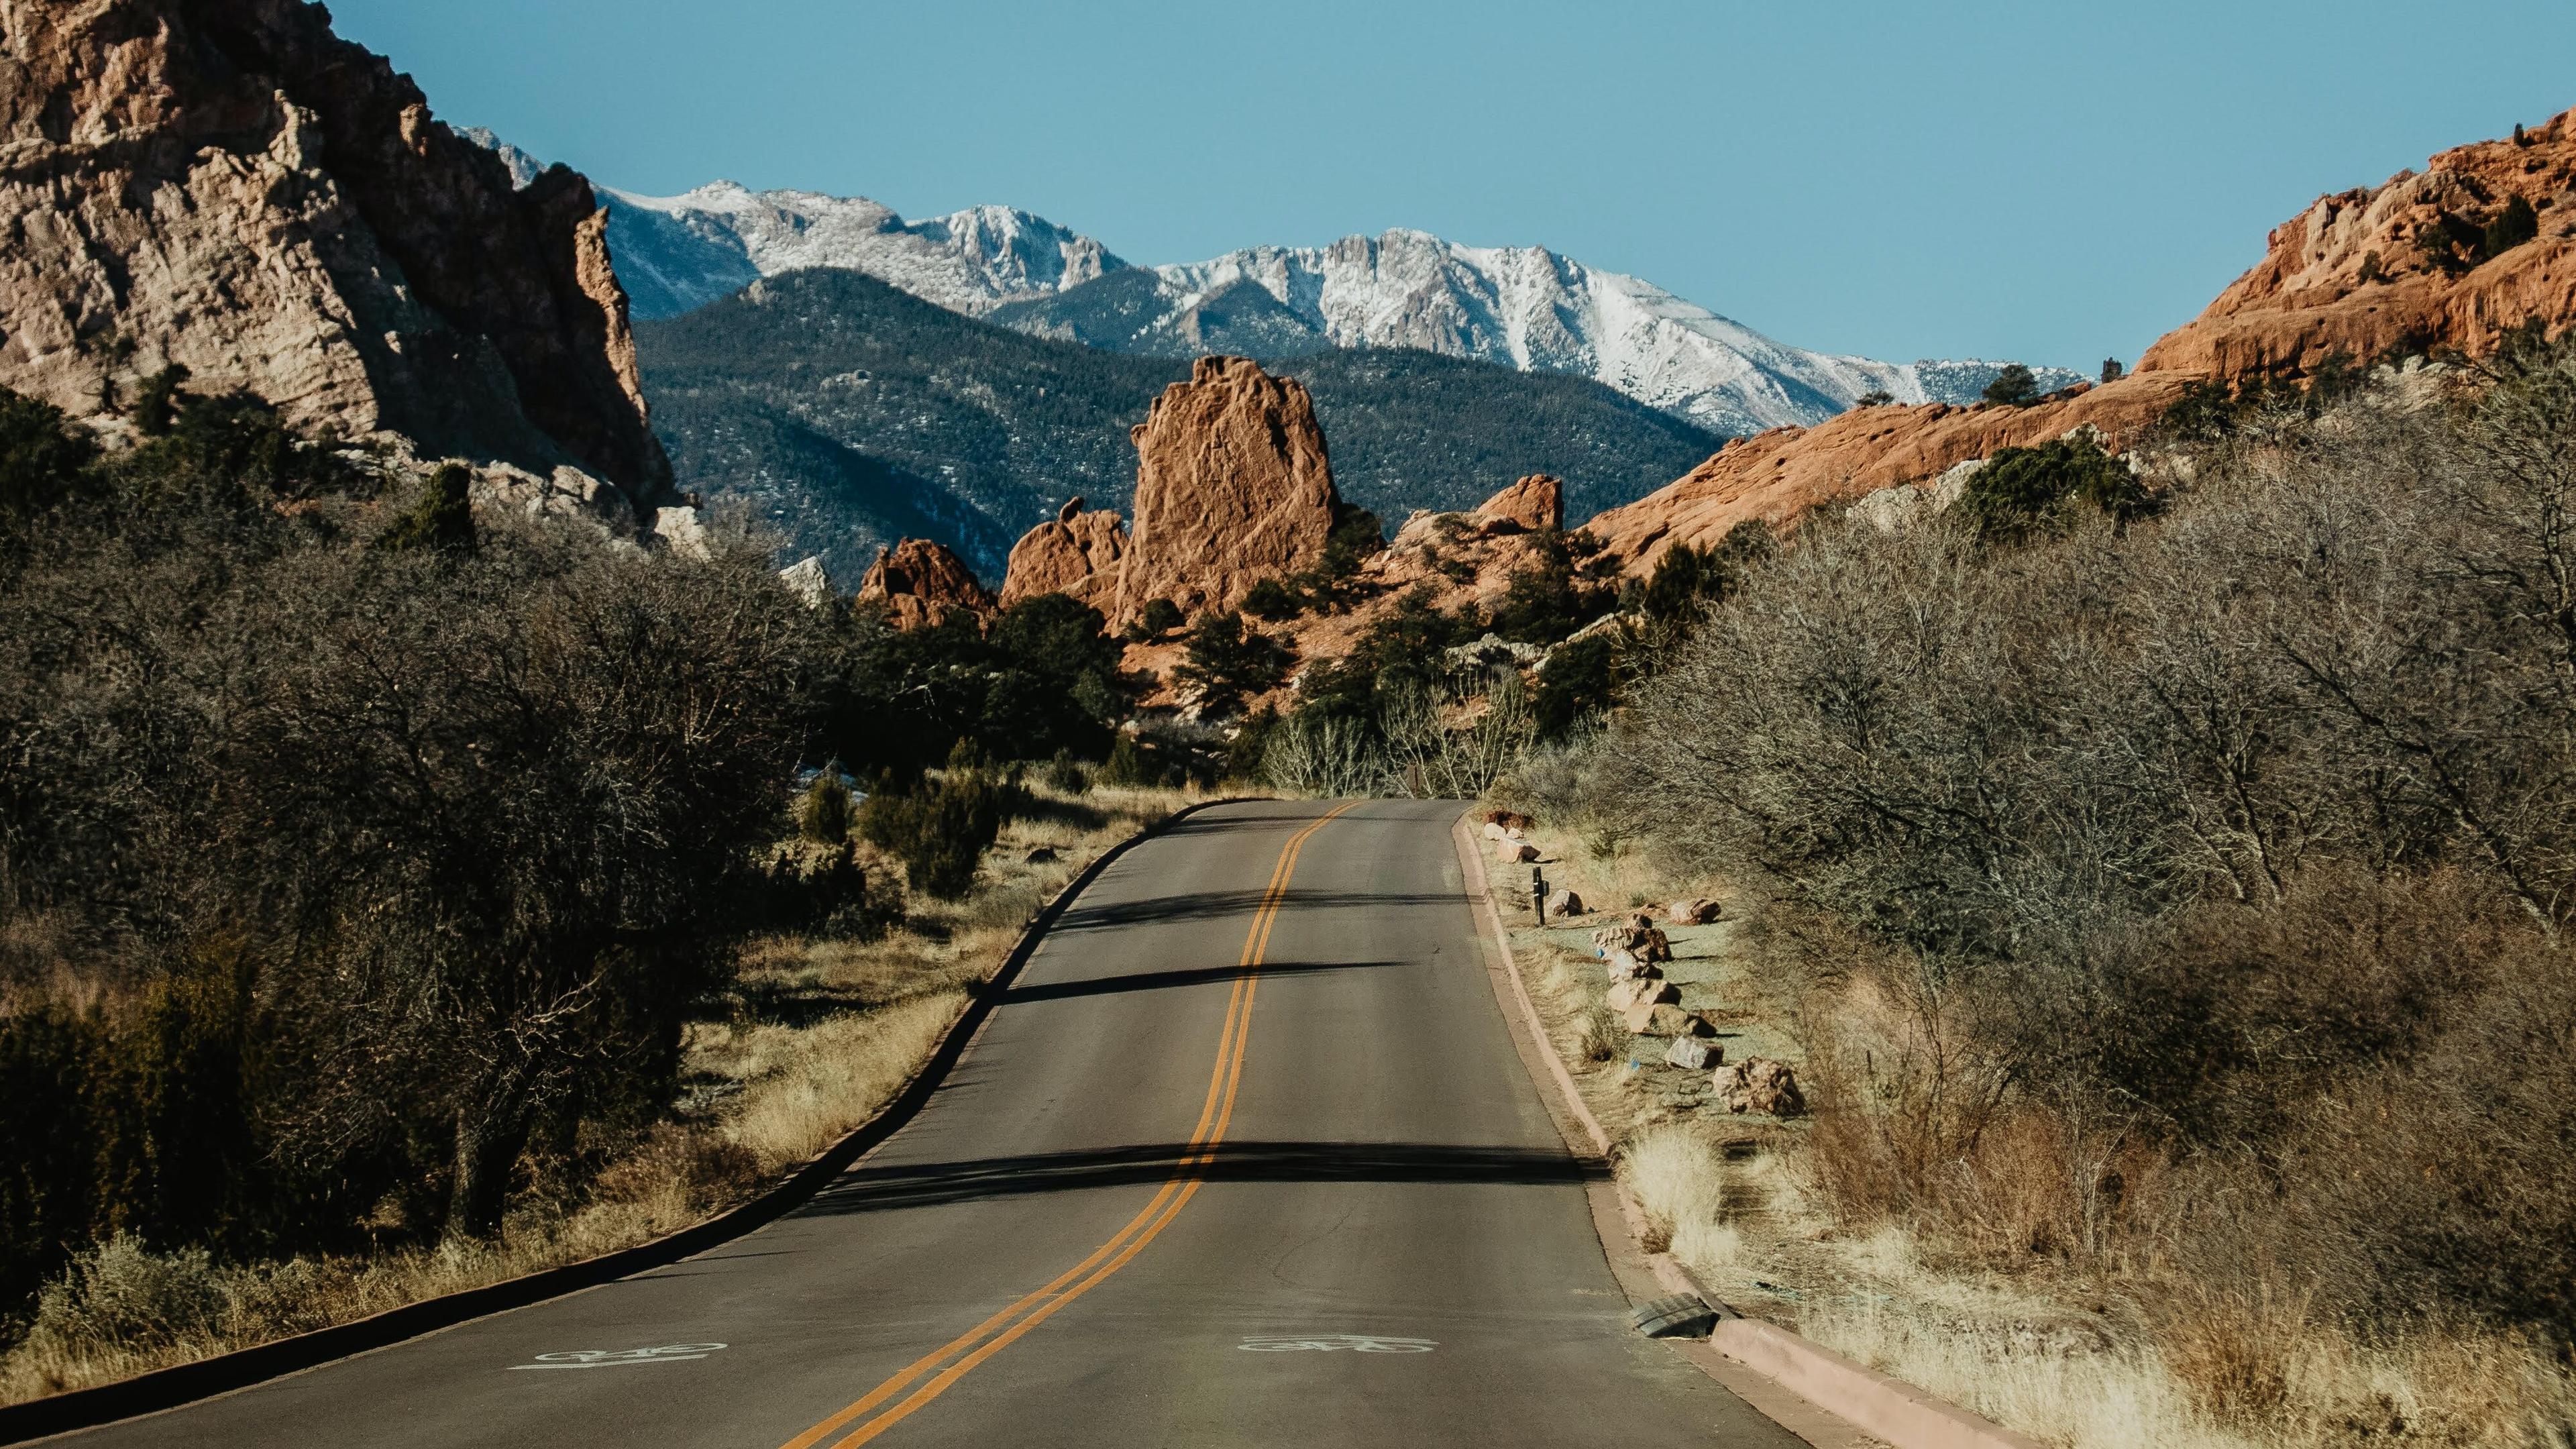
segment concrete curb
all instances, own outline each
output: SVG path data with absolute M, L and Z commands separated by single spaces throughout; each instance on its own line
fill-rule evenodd
M 979 1034 L 992 1011 L 1065 908 L 1121 855 L 1200 811 L 1257 797 L 1227 797 L 1184 806 L 1100 853 L 1030 919 L 1000 968 L 971 995 L 968 1005 L 901 1090 L 870 1118 L 758 1196 L 691 1226 L 643 1244 L 495 1283 L 404 1305 L 368 1317 L 104 1384 L 0 1408 L 0 1444 L 14 1444 L 175 1408 L 483 1317 L 570 1294 L 695 1255 L 761 1228 L 800 1205 L 913 1119 Z
M 1669 1292 L 1696 1294 L 1721 1315 L 1708 1345 L 1845 1422 L 1900 1449 L 2046 1449 L 2039 1442 L 2013 1432 L 1767 1322 L 1744 1317 L 1708 1291 L 1671 1254 L 1644 1254 L 1651 1277 Z M 1473 811 L 1462 815 L 1453 835 L 1469 890 L 1481 907 L 1527 1033 L 1562 1096 L 1565 1113 L 1588 1135 L 1596 1154 L 1607 1160 L 1612 1145 L 1600 1122 L 1583 1101 L 1529 993 L 1469 824 Z M 1624 1183 L 1617 1183 L 1617 1206 L 1632 1246 L 1642 1242 L 1646 1226 L 1644 1209 Z

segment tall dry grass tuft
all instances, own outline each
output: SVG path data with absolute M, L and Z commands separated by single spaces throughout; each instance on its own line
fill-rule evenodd
M 1648 1220 L 1647 1251 L 1680 1251 L 1684 1243 L 1703 1249 L 1710 1247 L 1726 1205 L 1723 1164 L 1709 1139 L 1696 1127 L 1674 1124 L 1653 1128 L 1626 1144 L 1619 1157 L 1618 1176 L 1636 1197 Z

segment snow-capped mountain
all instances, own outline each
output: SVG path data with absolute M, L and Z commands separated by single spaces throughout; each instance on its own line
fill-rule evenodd
M 1005 302 L 1040 297 L 1128 267 L 1098 242 L 1016 209 L 985 205 L 911 223 L 875 201 L 796 191 L 758 192 L 721 180 L 675 197 L 649 197 L 606 188 L 610 250 L 639 318 L 674 315 L 735 292 L 759 276 L 822 266 L 859 271 L 952 310 L 979 317 Z
M 1466 247 L 1423 232 L 1398 229 L 1373 238 L 1352 236 L 1322 248 L 1256 247 L 1200 263 L 1131 270 L 1055 294 L 1001 306 L 989 319 L 1023 330 L 1120 350 L 1169 356 L 1231 350 L 1278 357 L 1325 347 L 1411 347 L 1515 368 L 1586 375 L 1641 401 L 1730 435 L 1821 421 L 1875 391 L 1900 402 L 1973 401 L 2002 364 L 1974 362 L 1890 363 L 1787 346 L 1635 277 L 1597 270 L 1541 247 Z M 2034 369 L 2045 389 L 2080 380 L 2065 369 Z
M 1542 247 L 1471 248 L 1413 229 L 1344 238 L 1324 248 L 1254 247 L 1200 263 L 1139 267 L 1123 262 L 1098 241 L 1012 207 L 982 206 L 911 223 L 876 201 L 799 191 L 756 192 L 723 180 L 672 198 L 605 189 L 611 254 L 638 318 L 670 317 L 731 294 L 761 277 L 806 268 L 855 269 L 948 309 L 1027 332 L 1132 353 L 1179 357 L 1217 350 L 1279 359 L 1336 347 L 1408 347 L 1520 369 L 1577 374 L 1722 434 L 1822 421 L 1874 392 L 1907 402 L 1973 402 L 2003 364 L 1970 360 L 1897 364 L 1790 347 L 1636 277 L 1598 270 Z M 537 163 L 487 132 L 467 132 L 531 176 Z M 2033 368 L 2044 390 L 2081 380 L 2072 370 Z

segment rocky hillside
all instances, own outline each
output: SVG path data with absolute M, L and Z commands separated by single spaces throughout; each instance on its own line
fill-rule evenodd
M 145 377 L 179 365 L 197 390 L 243 389 L 273 403 L 296 426 L 399 442 L 421 454 L 509 464 L 532 506 L 552 492 L 620 516 L 668 500 L 669 466 L 647 423 L 623 293 L 610 266 L 604 219 L 586 180 L 558 166 L 517 187 L 503 162 L 433 118 L 419 90 L 379 57 L 332 35 L 326 10 L 292 0 L 0 0 L 9 63 L 0 67 L 0 122 L 10 157 L 0 188 L 0 383 L 106 428 Z
M 2116 450 L 2198 382 L 2275 378 L 2293 382 L 2400 354 L 2488 354 L 2508 331 L 2534 324 L 2553 337 L 2576 320 L 2576 123 L 2569 113 L 2512 137 L 2455 148 L 2380 185 L 2326 196 L 2270 234 L 2266 255 L 2191 322 L 2162 338 L 2127 378 L 2027 408 L 1927 406 L 1860 409 L 1822 424 L 1738 440 L 1666 489 L 1593 519 L 1588 528 L 1634 568 L 1648 567 L 1674 542 L 1710 545 L 1746 518 L 1781 524 L 1822 503 L 1921 484 L 1960 464 L 2090 427 Z
M 741 295 L 637 330 L 647 390 L 684 486 L 716 498 L 741 499 L 848 588 L 881 547 L 907 535 L 946 543 L 987 578 L 999 578 L 1013 542 L 1077 494 L 1121 511 L 1131 504 L 1137 460 L 1128 434 L 1163 387 L 1190 375 L 1190 363 L 1114 353 L 983 325 L 852 271 L 809 271 L 770 279 Z M 1717 437 L 1581 378 L 1522 373 L 1421 353 L 1330 351 L 1271 369 L 1302 382 L 1333 441 L 1333 465 L 1348 498 L 1393 520 L 1416 508 L 1466 508 L 1508 479 L 1539 468 L 1565 478 L 1578 508 L 1599 509 L 1642 496 L 1709 455 Z

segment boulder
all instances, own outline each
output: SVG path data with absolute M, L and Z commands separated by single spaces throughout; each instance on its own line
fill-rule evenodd
M 1701 1037 L 1678 1035 L 1665 1052 L 1665 1064 L 1693 1071 L 1711 1070 L 1723 1061 L 1723 1048 L 1715 1042 Z
M 1547 896 L 1546 909 L 1551 916 L 1563 918 L 1585 914 L 1587 909 L 1580 896 L 1570 889 L 1560 889 Z
M 1550 475 L 1526 476 L 1482 503 L 1472 516 L 1480 527 L 1500 531 L 1547 532 L 1563 528 L 1562 483 Z
M 1639 1003 L 1647 1011 L 1646 1025 L 1631 1029 L 1640 1033 L 1662 1036 L 1690 1036 L 1699 1023 L 1697 1017 L 1669 1001 Z
M 1005 608 L 1029 598 L 1059 592 L 1115 616 L 1117 597 L 1130 540 L 1121 516 L 1112 511 L 1083 511 L 1078 495 L 1066 504 L 1056 519 L 1040 524 L 1021 537 L 1009 555 L 998 605 Z
M 1661 979 L 1663 974 L 1658 967 L 1644 962 L 1627 950 L 1613 950 L 1606 955 L 1607 975 L 1612 980 Z
M 1711 1084 L 1717 1103 L 1732 1113 L 1790 1117 L 1803 1113 L 1805 1106 L 1791 1067 L 1774 1059 L 1755 1057 L 1715 1069 Z
M 1510 833 L 1520 833 L 1534 827 L 1534 821 L 1525 815 L 1502 809 L 1493 809 L 1485 812 L 1482 818 L 1485 824 L 1499 828 Z
M 1638 925 L 1633 920 L 1628 923 L 1604 927 L 1593 931 L 1590 936 L 1592 943 L 1605 954 L 1614 950 L 1625 950 L 1646 961 L 1668 961 L 1672 958 L 1668 939 L 1661 932 L 1650 925 Z
M 1706 897 L 1672 901 L 1666 911 L 1667 923 L 1686 926 L 1697 926 L 1711 923 L 1719 919 L 1722 910 L 1717 902 Z
M 1670 983 L 1657 979 L 1637 978 L 1614 983 L 1606 993 L 1605 1000 L 1612 1010 L 1624 1013 L 1636 1006 L 1678 1002 L 1678 992 Z
M 1540 860 L 1540 852 L 1535 846 L 1516 839 L 1506 839 L 1498 844 L 1496 852 L 1497 859 L 1506 864 L 1531 863 Z
M 1053 863 L 1059 859 L 1059 854 L 1055 848 L 1048 846 L 1038 846 L 1028 851 L 1024 857 L 1024 863 L 1032 864 Z
M 832 582 L 819 556 L 810 556 L 779 572 L 780 581 L 808 608 L 820 608 L 832 598 Z
M 860 603 L 884 605 L 898 629 L 907 630 L 936 625 L 961 612 L 985 617 L 996 605 L 961 559 L 945 546 L 929 540 L 906 538 L 890 548 L 881 548 L 855 596 Z
M 1199 357 L 1189 381 L 1168 386 L 1130 433 L 1139 454 L 1132 535 L 1128 542 L 1115 622 L 1131 621 L 1154 599 L 1169 599 L 1187 616 L 1236 608 L 1257 582 L 1299 573 L 1320 561 L 1340 510 L 1321 429 L 1303 384 L 1271 376 L 1247 358 Z

